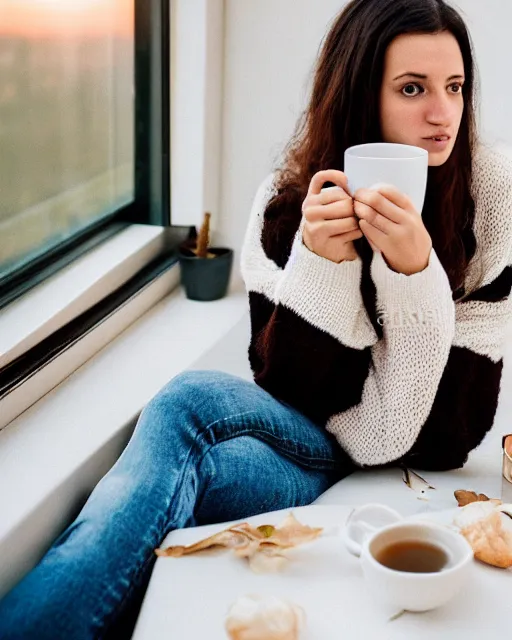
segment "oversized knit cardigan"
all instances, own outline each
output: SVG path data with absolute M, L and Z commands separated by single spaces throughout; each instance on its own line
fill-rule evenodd
M 242 274 L 249 297 L 251 324 L 249 359 L 255 382 L 281 401 L 286 402 L 334 435 L 344 452 L 360 467 L 401 463 L 420 469 L 447 469 L 461 467 L 492 426 L 497 408 L 502 370 L 502 351 L 507 324 L 512 314 L 512 160 L 481 144 L 475 154 L 473 166 L 474 227 L 476 251 L 466 271 L 464 289 L 467 295 L 458 302 L 434 248 L 424 271 L 408 276 L 391 271 L 379 252 L 373 253 L 367 268 L 373 291 L 369 305 L 362 286 L 364 264 L 361 258 L 336 264 L 310 251 L 302 242 L 303 216 L 267 215 L 267 205 L 275 193 L 273 173 L 257 189 L 241 253 Z M 378 315 L 370 320 L 371 305 Z

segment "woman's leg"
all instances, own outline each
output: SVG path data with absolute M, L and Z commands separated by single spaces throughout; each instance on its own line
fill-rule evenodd
M 155 560 L 154 550 L 170 530 L 210 522 L 241 518 L 264 511 L 309 503 L 353 468 L 350 461 L 327 432 L 287 405 L 279 402 L 255 384 L 227 374 L 213 371 L 191 371 L 177 376 L 149 403 L 142 413 L 130 442 L 110 472 L 100 481 L 76 520 L 64 531 L 41 561 L 0 603 L 0 639 L 79 640 L 110 637 L 134 603 L 139 603 Z

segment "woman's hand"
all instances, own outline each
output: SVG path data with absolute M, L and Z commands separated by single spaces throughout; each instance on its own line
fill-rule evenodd
M 355 260 L 358 255 L 352 241 L 363 236 L 358 221 L 355 216 L 353 198 L 348 194 L 347 178 L 343 172 L 336 170 L 326 170 L 316 173 L 312 178 L 306 198 L 303 203 L 302 210 L 305 221 L 303 232 L 303 242 L 308 249 L 318 255 L 336 263 L 346 260 Z M 322 190 L 324 182 L 331 182 L 338 186 Z
M 374 250 L 379 250 L 382 254 L 390 268 L 399 273 L 410 275 L 423 271 L 428 265 L 432 244 L 431 238 L 423 223 L 422 219 L 407 196 L 391 185 L 381 184 L 375 190 L 359 189 L 354 195 L 354 210 L 359 220 L 360 229 L 368 240 Z

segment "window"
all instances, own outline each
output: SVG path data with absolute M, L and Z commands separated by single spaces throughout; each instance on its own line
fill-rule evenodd
M 1 13 L 9 18 L 0 27 L 3 44 L 0 53 L 0 142 L 2 166 L 0 172 L 0 276 L 5 277 L 50 248 L 133 201 L 134 193 L 134 11 L 133 0 L 39 2 L 32 0 L 0 0 Z
M 5 305 L 81 253 L 120 228 L 119 223 L 151 223 L 165 226 L 169 224 L 169 0 L 0 0 L 0 307 Z
M 170 227 L 170 0 L 0 0 L 0 405 L 0 429 L 100 349 L 104 335 L 114 335 L 178 283 L 175 247 L 190 234 L 191 228 L 151 229 L 144 224 Z M 28 290 L 43 282 L 43 286 L 26 295 Z M 85 274 L 84 283 L 77 282 Z

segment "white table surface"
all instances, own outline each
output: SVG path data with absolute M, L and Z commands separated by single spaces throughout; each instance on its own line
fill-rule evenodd
M 388 624 L 385 611 L 378 613 L 373 605 L 366 605 L 366 594 L 358 561 L 340 550 L 339 540 L 331 536 L 321 542 L 315 541 L 317 563 L 313 566 L 306 561 L 312 549 L 304 547 L 304 564 L 297 563 L 288 575 L 287 589 L 307 611 L 309 622 L 324 621 L 325 627 L 319 636 L 304 635 L 304 640 L 395 639 L 429 638 L 457 640 L 502 638 L 509 635 L 512 618 L 512 570 L 504 571 L 477 564 L 480 576 L 468 594 L 457 598 L 453 605 L 423 614 L 407 614 Z M 283 596 L 283 583 L 268 576 L 256 576 L 225 551 L 219 555 L 201 555 L 178 559 L 160 558 L 156 562 L 134 634 L 133 640 L 226 640 L 223 624 L 227 603 L 246 593 L 273 593 Z M 436 489 L 429 491 L 425 501 L 405 485 L 399 469 L 357 472 L 338 483 L 320 497 L 312 506 L 293 510 L 296 515 L 303 514 L 304 522 L 325 526 L 340 525 L 353 507 L 372 502 L 382 503 L 395 509 L 405 517 L 447 517 L 447 511 L 457 508 L 453 493 L 457 489 L 468 489 L 501 499 L 501 437 L 512 431 L 512 341 L 508 341 L 501 395 L 494 427 L 463 469 L 446 472 L 419 472 Z M 191 543 L 224 528 L 225 524 L 171 532 L 161 546 Z M 328 597 L 326 607 L 321 604 L 322 585 L 329 585 L 339 597 L 348 598 L 342 610 Z M 254 517 L 258 523 L 279 521 L 277 513 Z M 340 615 L 342 611 L 356 612 L 356 617 Z M 322 560 L 322 553 L 330 553 L 329 561 Z
M 255 574 L 249 568 L 246 561 L 235 556 L 230 550 L 220 550 L 179 558 L 158 558 L 134 635 L 135 640 L 167 640 L 172 638 L 191 640 L 227 640 L 223 622 L 229 608 L 240 596 L 254 594 L 280 597 L 299 605 L 306 611 L 307 625 L 300 640 L 371 639 L 375 638 L 464 640 L 471 638 L 502 638 L 509 634 L 512 611 L 512 571 L 489 567 L 475 561 L 472 578 L 451 602 L 435 610 L 419 614 L 406 613 L 397 619 L 391 620 L 392 611 L 374 600 L 367 590 L 358 559 L 350 555 L 340 542 L 339 531 L 351 511 L 350 507 L 339 505 L 313 505 L 292 510 L 297 518 L 305 524 L 325 527 L 325 534 L 313 542 L 294 551 L 286 566 L 276 574 Z M 172 532 L 164 544 L 190 544 L 225 527 L 209 526 Z M 284 510 L 247 519 L 255 524 L 278 524 L 289 511 Z M 428 516 L 439 522 L 450 523 L 454 513 L 454 509 Z

